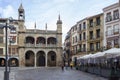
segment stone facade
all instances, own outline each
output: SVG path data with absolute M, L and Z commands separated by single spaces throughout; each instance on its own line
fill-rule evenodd
M 35 23 L 35 28 L 33 29 L 26 29 L 25 22 L 25 11 L 22 5 L 23 4 L 21 4 L 18 10 L 18 20 L 12 20 L 14 21 L 9 24 L 13 24 L 16 29 L 16 44 L 17 42 L 16 46 L 17 50 L 16 54 L 18 54 L 16 59 L 18 60 L 16 61 L 18 65 L 16 66 L 25 67 L 25 66 L 32 67 L 44 67 L 51 66 L 49 67 L 54 66 L 59 66 L 62 60 L 62 52 L 63 54 L 62 49 L 62 21 L 60 20 L 60 16 L 59 14 L 58 20 L 56 24 L 57 26 L 57 30 L 47 30 L 47 25 L 45 26 L 46 28 L 46 30 L 42 30 L 36 29 L 36 25 Z M 13 35 L 10 29 L 10 33 L 11 37 Z M 14 55 L 15 54 L 10 55 L 13 56 L 10 58 L 15 58 Z M 5 61 L 4 52 L 3 55 L 2 55 Z M 0 63 L 2 63 L 2 59 L 0 59 Z M 13 46 L 13 44 L 10 45 Z M 16 23 L 16 27 L 15 25 Z

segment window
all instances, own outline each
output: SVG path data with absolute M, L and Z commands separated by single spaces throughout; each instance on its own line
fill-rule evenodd
M 107 28 L 107 35 L 109 36 L 113 34 L 112 28 L 113 27 L 109 26 Z
M 3 37 L 0 36 L 0 43 L 3 43 Z
M 75 36 L 76 41 L 77 43 L 77 36 Z
M 88 22 L 90 23 L 90 27 L 93 27 L 93 19 L 92 19 Z
M 86 39 L 86 35 L 84 31 L 83 36 L 84 41 Z
M 93 39 L 93 31 L 90 31 L 89 33 L 90 35 L 90 39 Z
M 12 48 L 12 54 L 15 54 L 16 48 Z
M 100 48 L 100 42 L 97 42 L 96 45 L 96 50 L 99 50 Z
M 96 25 L 100 25 L 100 17 L 97 17 L 96 20 Z
M 15 43 L 16 41 L 16 36 L 10 36 L 12 40 L 11 39 L 11 43 Z
M 79 39 L 81 42 L 82 38 L 81 34 L 79 34 L 79 35 Z
M 90 51 L 94 51 L 94 44 L 92 43 L 90 43 Z
M 86 29 L 86 23 L 84 21 L 83 25 L 83 29 Z
M 114 20 L 119 19 L 119 11 L 117 10 L 116 9 L 113 13 L 113 18 Z
M 77 46 L 75 46 L 75 52 L 77 52 Z
M 76 32 L 77 29 L 77 26 L 74 27 Z
M 11 54 L 11 48 L 10 46 L 8 52 L 9 50 L 9 54 Z
M 9 31 L 12 33 L 16 33 L 16 28 L 13 28 Z
M 86 49 L 86 44 L 83 44 L 83 50 L 85 53 Z
M 81 24 L 79 24 L 79 29 L 81 32 L 82 27 L 81 29 Z
M 114 39 L 114 45 L 118 45 L 119 42 L 118 39 Z
M 0 55 L 3 55 L 3 48 L 0 48 Z
M 95 37 L 99 38 L 100 36 L 100 29 L 98 29 L 97 31 L 96 29 L 97 36 Z
M 79 46 L 79 50 L 82 51 L 82 47 L 80 43 Z
M 111 12 L 109 12 L 108 14 L 107 12 L 106 18 L 106 22 L 112 21 L 112 19 Z
M 0 34 L 3 34 L 3 29 L 0 29 Z
M 73 38 L 73 44 L 74 42 L 74 36 Z
M 117 24 L 118 25 L 114 25 L 113 28 L 114 33 L 119 32 L 119 25 Z

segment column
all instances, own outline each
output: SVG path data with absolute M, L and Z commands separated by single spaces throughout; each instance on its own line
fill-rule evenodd
M 35 55 L 35 66 L 33 67 L 36 67 L 36 61 L 37 63 L 36 58 L 36 53 Z
M 36 40 L 37 40 L 35 36 L 35 44 L 34 42 L 35 46 L 36 48 Z
M 47 67 L 47 52 L 46 55 L 46 66 L 44 67 Z

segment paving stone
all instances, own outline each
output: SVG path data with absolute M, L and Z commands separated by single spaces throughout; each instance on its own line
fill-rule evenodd
M 37 69 L 33 68 L 34 69 L 25 69 L 17 71 L 16 72 L 15 80 L 108 80 L 104 78 L 96 75 L 94 75 L 87 73 L 83 72 L 73 69 L 74 70 L 69 69 L 62 71 L 61 68 L 35 68 Z

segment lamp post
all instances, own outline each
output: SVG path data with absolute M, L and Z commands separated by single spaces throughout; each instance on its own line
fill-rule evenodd
M 0 28 L 2 29 L 5 28 L 5 44 L 6 42 L 5 47 L 5 60 L 6 58 L 5 65 L 5 69 L 4 76 L 4 80 L 9 80 L 9 76 L 8 65 L 8 56 L 7 51 L 8 53 L 8 47 L 7 49 L 8 45 L 8 41 L 7 43 L 8 39 L 7 37 L 8 31 L 7 33 L 8 28 L 11 29 L 15 28 L 13 27 L 15 26 L 11 26 L 10 27 L 9 22 L 12 21 L 12 18 L 8 18 L 5 25 L 0 24 Z
M 9 60 L 12 60 L 11 59 L 11 53 L 12 55 L 11 47 L 12 37 L 10 37 L 9 40 L 9 47 L 10 45 L 9 50 Z M 9 73 L 10 71 L 11 64 L 10 61 L 9 62 Z

